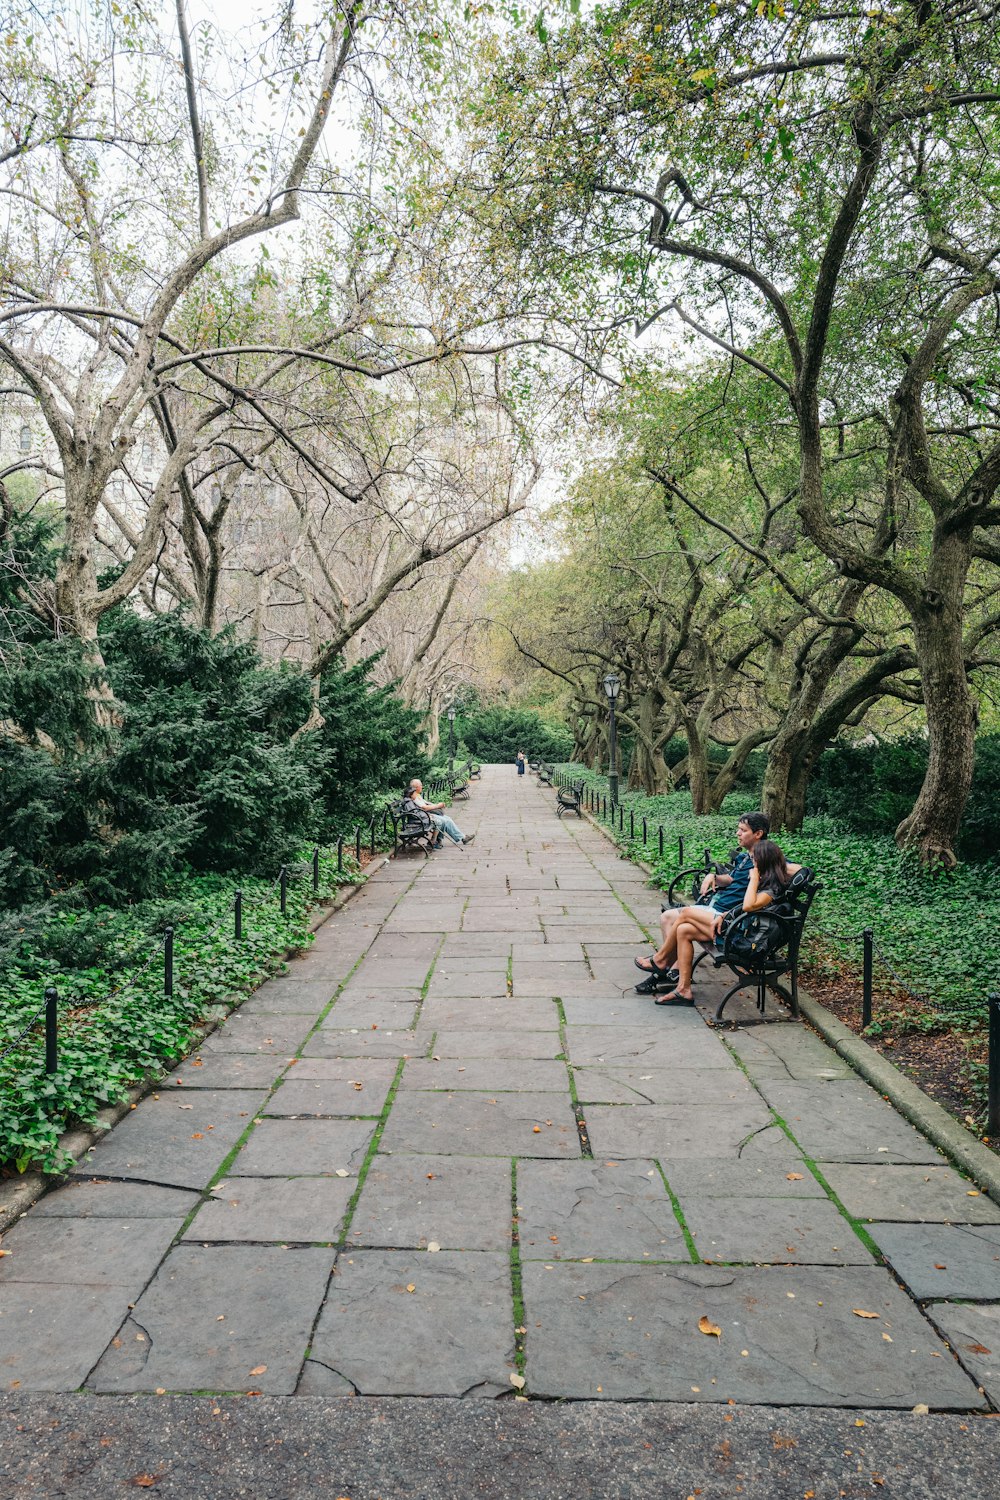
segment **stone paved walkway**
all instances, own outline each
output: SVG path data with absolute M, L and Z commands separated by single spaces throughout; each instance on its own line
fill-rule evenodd
M 664 1011 L 622 989 L 637 979 L 631 962 L 659 908 L 655 893 L 587 822 L 555 819 L 552 792 L 490 766 L 457 815 L 476 843 L 390 863 L 320 932 L 310 953 L 267 984 L 102 1142 L 65 1185 L 45 1196 L 6 1237 L 0 1269 L 0 1390 L 27 1392 L 261 1392 L 279 1395 L 513 1396 L 570 1398 L 978 1411 L 1000 1401 L 1000 1212 L 800 1023 L 714 1031 L 701 1010 Z

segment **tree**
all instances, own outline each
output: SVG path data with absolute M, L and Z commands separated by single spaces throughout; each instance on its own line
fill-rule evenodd
M 997 7 L 905 5 L 877 12 L 692 9 L 669 0 L 653 8 L 621 7 L 572 24 L 503 62 L 489 99 L 494 144 L 483 179 L 517 203 L 511 222 L 490 225 L 499 240 L 514 234 L 522 257 L 556 275 L 566 309 L 593 310 L 595 284 L 606 291 L 604 324 L 665 318 L 695 343 L 743 364 L 779 393 L 797 448 L 796 509 L 812 542 L 845 576 L 891 595 L 907 613 L 926 706 L 930 754 L 921 796 L 896 835 L 929 862 L 949 866 L 972 771 L 975 706 L 966 675 L 995 616 L 996 578 L 976 572 L 976 560 L 996 565 L 1000 450 L 993 433 L 1000 377 L 992 331 L 998 205 L 994 110 L 999 99 Z M 857 503 L 841 476 L 831 478 L 850 438 L 858 470 L 876 453 L 881 482 Z M 979 615 L 970 631 L 962 619 L 971 584 Z

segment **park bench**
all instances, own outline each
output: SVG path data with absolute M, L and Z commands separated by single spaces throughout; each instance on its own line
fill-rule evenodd
M 721 943 L 701 943 L 691 974 L 709 957 L 715 969 L 726 967 L 736 979 L 716 1007 L 715 1022 L 721 1021 L 727 1003 L 740 989 L 755 988 L 757 1010 L 764 1015 L 767 988 L 774 990 L 789 1006 L 794 1017 L 798 1015 L 798 960 L 803 930 L 814 898 L 821 889 L 812 870 L 803 866 L 792 876 L 781 897 L 759 912 L 742 912 L 728 925 Z M 700 884 L 706 872 L 705 864 L 679 872 L 671 883 L 663 909 L 674 909 L 700 900 Z M 730 866 L 708 864 L 719 873 L 729 873 Z M 780 982 L 787 975 L 788 987 Z M 684 899 L 678 898 L 686 885 Z
M 557 815 L 560 819 L 566 812 L 575 811 L 579 818 L 583 818 L 582 803 L 584 785 L 582 781 L 573 783 L 567 787 L 560 787 L 557 793 Z
M 466 764 L 464 774 L 469 781 L 481 779 L 481 767 L 480 763 L 469 760 Z
M 528 767 L 531 772 L 535 774 L 538 774 L 540 767 L 540 763 L 536 760 L 530 760 L 528 763 Z
M 447 786 L 449 794 L 453 800 L 468 800 L 470 794 L 468 781 L 459 774 L 452 774 L 447 779 Z
M 390 803 L 389 812 L 393 822 L 394 844 L 394 854 L 399 847 L 406 849 L 413 847 L 422 848 L 426 858 L 436 838 L 437 831 L 429 815 L 420 815 L 404 808 L 402 801 Z
M 549 786 L 553 786 L 554 774 L 554 765 L 542 763 L 538 767 L 538 779 L 540 784 Z

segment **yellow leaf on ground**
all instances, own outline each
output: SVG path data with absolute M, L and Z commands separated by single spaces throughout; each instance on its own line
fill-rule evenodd
M 250 1374 L 253 1376 L 257 1376 L 261 1375 L 267 1371 L 267 1365 L 260 1365 L 251 1370 Z
M 721 1340 L 721 1327 L 711 1321 L 706 1315 L 702 1315 L 699 1320 L 698 1325 L 699 1330 L 704 1334 L 710 1336 L 715 1336 Z
M 409 1293 L 414 1293 L 416 1289 L 415 1284 L 410 1283 L 406 1287 L 406 1291 Z
M 520 1391 L 525 1387 L 525 1377 L 517 1373 L 511 1372 L 509 1378 L 511 1384 Z
M 851 1310 L 857 1317 L 864 1319 L 876 1319 L 880 1317 L 880 1313 L 868 1311 L 861 1309 L 855 1308 Z

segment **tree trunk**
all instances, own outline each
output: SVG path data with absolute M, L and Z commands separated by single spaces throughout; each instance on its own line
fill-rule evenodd
M 972 781 L 977 717 L 975 702 L 968 685 L 964 659 L 961 610 L 969 553 L 968 545 L 950 537 L 941 545 L 951 553 L 951 567 L 935 567 L 935 588 L 927 591 L 930 602 L 914 620 L 914 644 L 923 688 L 929 743 L 928 768 L 914 807 L 895 831 L 898 846 L 915 850 L 927 867 L 950 869 L 956 865 L 955 844 Z
M 686 719 L 684 727 L 688 745 L 687 770 L 692 802 L 692 810 L 697 814 L 712 812 L 712 808 L 707 747 L 693 719 Z

